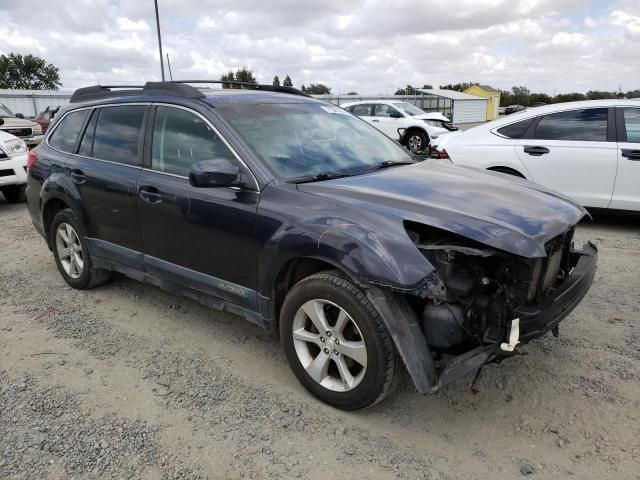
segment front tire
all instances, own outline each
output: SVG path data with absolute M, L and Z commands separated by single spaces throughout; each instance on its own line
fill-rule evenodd
M 53 219 L 50 230 L 50 244 L 53 251 L 56 264 L 60 273 L 66 282 L 73 288 L 82 290 L 94 288 L 108 281 L 111 271 L 95 268 L 92 264 L 86 239 L 86 234 L 83 224 L 72 210 L 67 208 L 58 212 Z
M 411 152 L 415 153 L 426 150 L 429 144 L 429 139 L 426 133 L 420 130 L 416 129 L 412 129 L 407 132 L 405 140 L 405 145 Z
M 8 203 L 20 203 L 25 201 L 25 195 L 26 185 L 8 185 L 0 188 L 0 190 L 4 196 Z
M 398 382 L 400 365 L 392 340 L 378 313 L 362 291 L 337 271 L 329 271 L 312 275 L 297 283 L 288 294 L 282 306 L 280 318 L 280 335 L 287 361 L 298 379 L 307 390 L 325 403 L 344 410 L 355 410 L 369 407 L 379 402 L 389 395 Z

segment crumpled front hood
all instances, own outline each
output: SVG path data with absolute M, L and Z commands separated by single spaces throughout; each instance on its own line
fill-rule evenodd
M 414 165 L 394 167 L 370 174 L 298 185 L 301 191 L 328 197 L 403 220 L 417 222 L 449 231 L 511 253 L 530 258 L 546 256 L 545 243 L 573 226 L 586 214 L 586 210 L 568 198 L 534 183 L 501 174 L 482 171 L 454 165 L 438 160 L 428 160 Z
M 450 119 L 438 112 L 429 112 L 431 113 L 427 113 L 413 116 L 411 118 L 415 119 L 426 120 L 434 120 L 441 121 L 450 122 Z

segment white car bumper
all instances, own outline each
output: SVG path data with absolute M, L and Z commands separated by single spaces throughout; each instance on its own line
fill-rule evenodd
M 27 183 L 27 174 L 26 169 L 28 153 L 23 154 L 8 158 L 0 159 L 0 186 L 8 185 L 25 184 Z

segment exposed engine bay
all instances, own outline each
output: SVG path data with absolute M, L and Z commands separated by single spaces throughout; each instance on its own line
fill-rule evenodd
M 413 242 L 434 267 L 445 287 L 425 295 L 423 303 L 413 303 L 420 320 L 423 332 L 434 354 L 459 355 L 479 346 L 504 343 L 509 337 L 515 310 L 519 307 L 533 305 L 541 301 L 566 279 L 572 270 L 571 256 L 573 229 L 553 239 L 546 244 L 547 257 L 530 259 L 521 257 L 491 248 L 460 236 L 421 225 L 408 225 L 407 230 Z

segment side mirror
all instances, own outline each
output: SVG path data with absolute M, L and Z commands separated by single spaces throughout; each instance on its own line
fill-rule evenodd
M 223 158 L 218 158 L 214 159 L 201 161 L 194 164 L 190 167 L 189 176 L 190 184 L 195 187 L 205 188 L 231 186 L 239 182 L 240 174 L 240 170 L 238 166 L 233 164 L 228 160 Z
M 17 113 L 16 112 L 15 117 L 20 119 L 24 119 L 24 115 L 21 113 Z
M 390 111 L 390 117 L 393 118 L 403 118 L 403 116 L 400 112 L 396 111 L 392 111 L 391 113 Z

